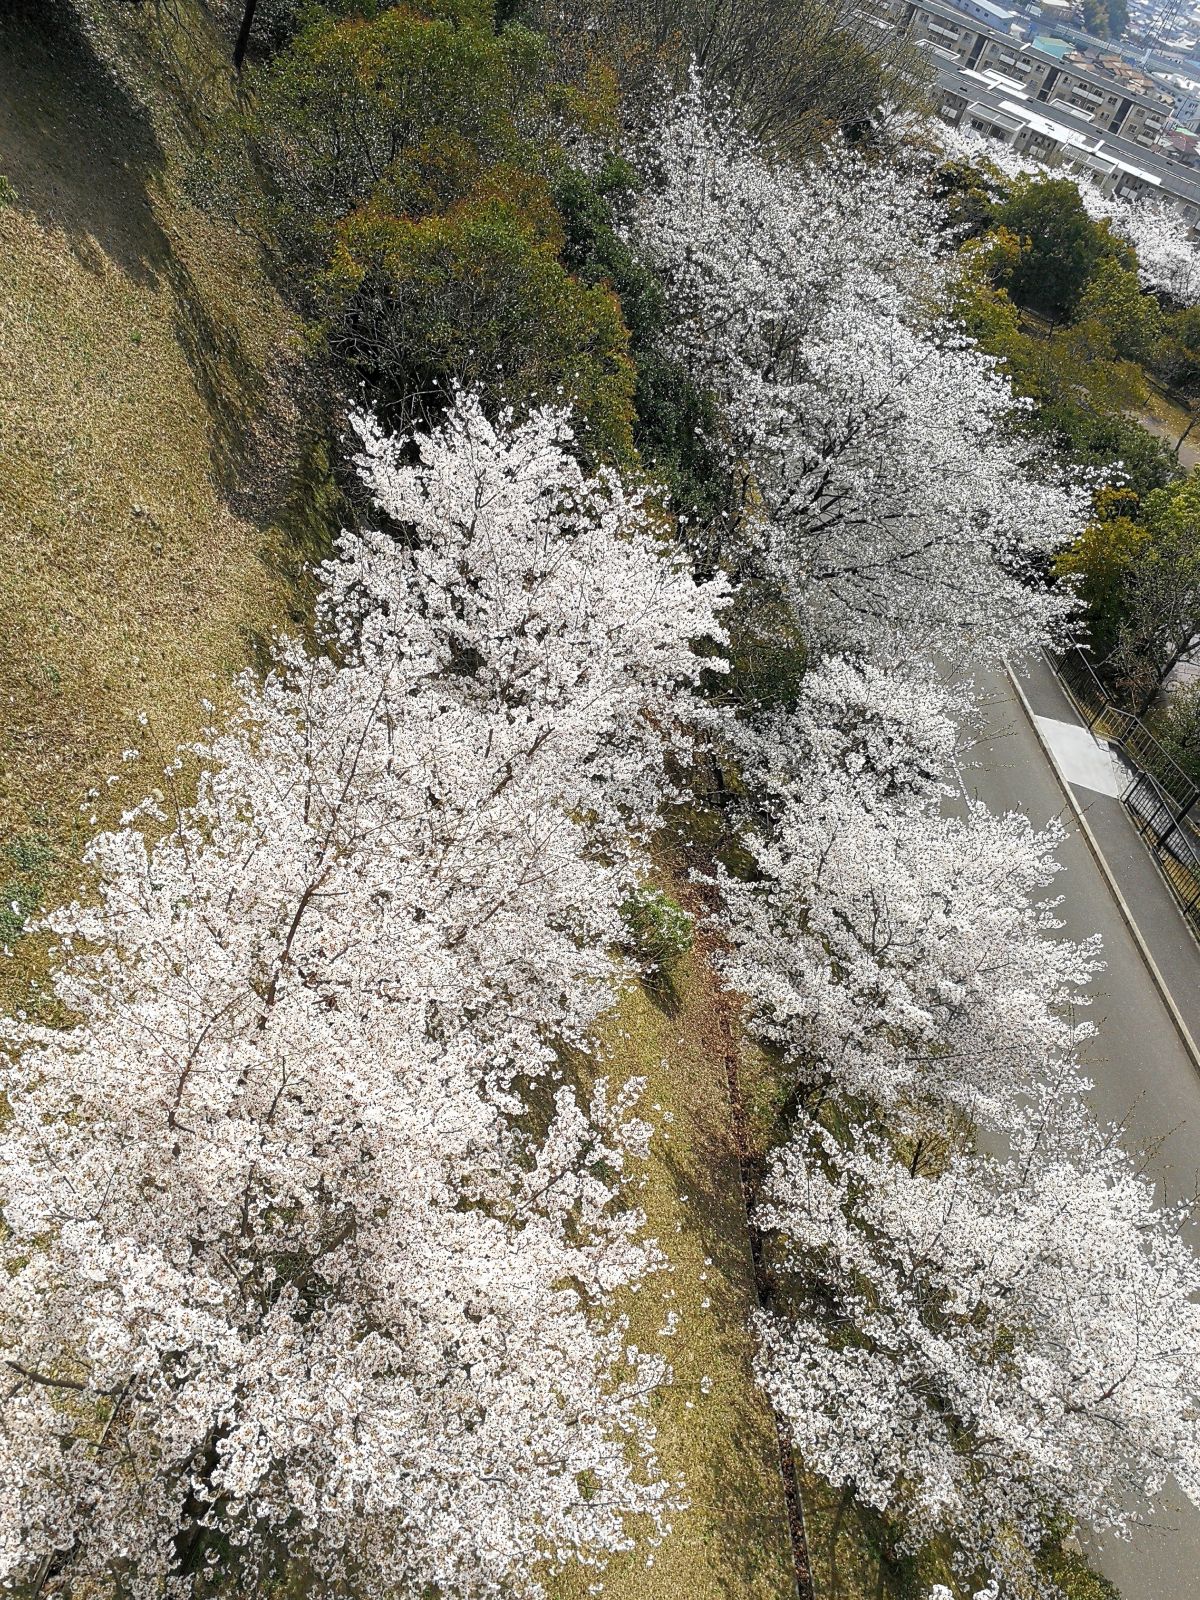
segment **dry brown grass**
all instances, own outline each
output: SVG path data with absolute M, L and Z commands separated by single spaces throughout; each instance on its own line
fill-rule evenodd
M 135 64 L 133 81 L 115 82 L 96 53 L 53 6 L 0 22 L 0 172 L 16 195 L 0 209 L 0 894 L 17 846 L 40 835 L 56 856 L 36 890 L 52 897 L 67 887 L 91 810 L 79 817 L 85 791 L 103 784 L 125 747 L 150 744 L 164 753 L 196 732 L 201 698 L 222 699 L 232 675 L 288 616 L 302 555 L 288 497 L 304 454 L 300 438 L 275 437 L 276 462 L 267 464 L 255 430 L 265 410 L 287 416 L 272 380 L 299 335 L 252 241 L 204 215 L 185 195 L 185 176 L 199 137 L 189 86 L 202 103 L 230 92 L 222 51 L 195 0 L 115 9 L 131 36 L 118 40 L 122 62 Z

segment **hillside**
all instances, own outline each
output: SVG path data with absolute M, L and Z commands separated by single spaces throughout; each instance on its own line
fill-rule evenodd
M 994 680 L 1032 657 L 1086 647 L 1116 698 L 1156 718 L 1161 686 L 1200 629 L 1200 483 L 1138 419 L 1153 387 L 1200 412 L 1200 314 L 1184 225 L 954 140 L 925 116 L 905 34 L 836 0 L 588 0 L 264 0 L 50 0 L 0 21 L 0 1373 L 0 1591 L 63 1600 L 1116 1600 L 1095 1541 L 1160 1523 L 1178 1485 L 1200 1504 L 1200 1265 L 1189 1224 L 1092 1087 L 1104 953 L 1060 825 L 1019 775 L 995 797 L 970 782 Z M 1172 737 L 1192 749 L 1200 703 L 1179 697 Z
M 296 360 L 298 333 L 255 244 L 203 213 L 186 194 L 189 170 L 205 111 L 231 90 L 222 52 L 201 5 L 178 0 L 169 6 L 124 9 L 119 34 L 97 49 L 79 33 L 65 7 L 0 18 L 0 171 L 7 185 L 0 211 L 0 409 L 3 413 L 0 676 L 0 886 L 5 907 L 59 894 L 73 873 L 83 795 L 117 769 L 122 749 L 151 742 L 165 752 L 197 730 L 202 697 L 222 698 L 230 678 L 293 610 L 296 579 L 320 532 L 320 513 L 299 490 L 300 471 L 319 472 L 287 394 L 287 373 Z

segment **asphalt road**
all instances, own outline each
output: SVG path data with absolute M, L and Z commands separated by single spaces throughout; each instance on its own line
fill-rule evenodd
M 1067 802 L 1053 764 L 1006 676 L 987 674 L 977 680 L 983 690 L 985 727 L 961 766 L 965 787 L 995 811 L 1022 811 L 1038 826 L 1058 817 L 1069 830 L 1058 856 L 1065 870 L 1056 879 L 1064 936 L 1102 935 L 1107 969 L 1095 979 L 1089 1014 L 1099 1033 L 1084 1049 L 1097 1111 L 1104 1120 L 1125 1123 L 1125 1142 L 1141 1157 L 1165 1194 L 1173 1198 L 1200 1191 L 1200 1069 L 1185 1045 L 1102 871 Z M 1192 1039 L 1200 1041 L 1200 952 L 1147 851 L 1130 824 L 1117 798 L 1123 775 L 1084 729 L 1046 662 L 1037 661 L 1021 671 L 1022 686 L 1043 735 L 1051 744 Z M 1096 1540 L 1092 1556 L 1127 1600 L 1200 1600 L 1200 1512 L 1175 1492 L 1128 1541 Z

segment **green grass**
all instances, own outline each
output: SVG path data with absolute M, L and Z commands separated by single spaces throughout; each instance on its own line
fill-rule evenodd
M 0 947 L 11 946 L 23 934 L 25 921 L 35 914 L 43 902 L 56 865 L 55 853 L 45 833 L 31 830 L 13 837 L 0 846 Z
M 660 1396 L 654 1413 L 663 1468 L 668 1477 L 682 1477 L 690 1503 L 648 1566 L 645 1553 L 615 1560 L 601 1581 L 610 1600 L 786 1600 L 794 1594 L 774 1425 L 752 1376 L 747 1319 L 755 1303 L 753 1275 L 724 1070 L 726 1042 L 720 998 L 701 937 L 674 969 L 670 993 L 631 986 L 606 1027 L 604 1072 L 615 1081 L 639 1074 L 647 1080 L 645 1108 L 660 1127 L 641 1199 L 654 1234 L 670 1258 L 672 1271 L 652 1279 L 628 1305 L 636 1342 L 664 1350 L 674 1369 L 674 1384 Z M 554 1600 L 576 1600 L 586 1594 L 594 1575 L 570 1571 L 551 1580 Z M 680 1317 L 676 1336 L 662 1340 L 657 1333 L 671 1309 Z M 667 883 L 669 892 L 688 905 L 687 890 Z

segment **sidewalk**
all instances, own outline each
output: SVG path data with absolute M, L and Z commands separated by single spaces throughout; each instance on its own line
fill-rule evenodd
M 1200 1042 L 1200 949 L 1150 851 L 1134 827 L 1118 796 L 1133 773 L 1120 756 L 1097 742 L 1087 730 L 1049 664 L 1040 657 L 1016 673 L 1038 728 L 1085 816 L 1109 870 L 1193 1040 Z

